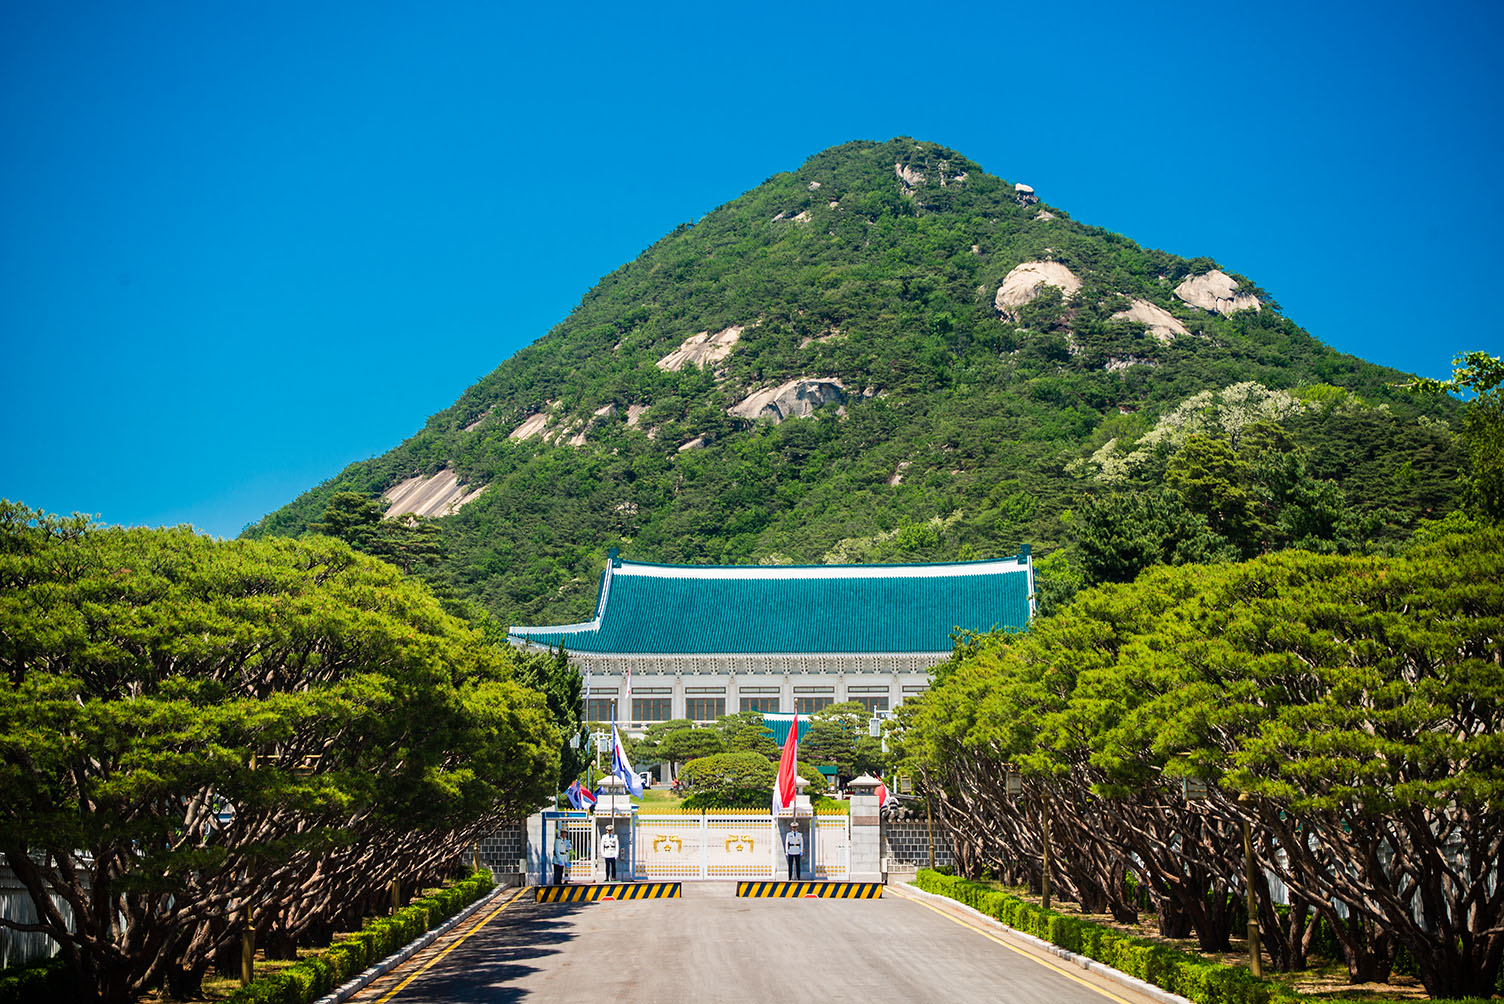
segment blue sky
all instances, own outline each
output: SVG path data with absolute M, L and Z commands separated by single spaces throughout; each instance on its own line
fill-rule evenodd
M 1026 182 L 1077 219 L 1182 255 L 1207 255 L 1270 290 L 1290 317 L 1335 348 L 1409 371 L 1443 377 L 1457 351 L 1504 351 L 1497 306 L 1503 229 L 1504 7 L 1496 3 L 1183 5 L 573 5 L 555 12 L 500 3 L 64 3 L 6 5 L 0 15 L 0 352 L 0 495 L 55 512 L 82 511 L 124 524 L 189 524 L 226 537 L 347 464 L 393 447 L 477 379 L 564 317 L 590 286 L 664 234 L 832 144 L 905 135 L 946 144 L 1006 179 Z

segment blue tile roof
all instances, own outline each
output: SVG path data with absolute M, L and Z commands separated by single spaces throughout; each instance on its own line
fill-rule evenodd
M 1032 563 L 1026 554 L 1017 559 L 921 565 L 807 566 L 695 566 L 646 564 L 613 559 L 604 574 L 594 619 L 586 624 L 511 628 L 509 634 L 515 642 L 602 654 L 766 654 L 947 652 L 953 647 L 951 635 L 958 627 L 979 631 L 1026 628 L 1031 612 Z

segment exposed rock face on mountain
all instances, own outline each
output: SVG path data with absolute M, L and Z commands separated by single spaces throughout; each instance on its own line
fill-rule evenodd
M 1180 439 L 1150 441 L 1162 420 L 1231 385 L 1278 388 L 1302 406 L 1271 413 L 1224 394 L 1224 412 L 1258 414 L 1255 426 L 1209 425 L 1204 434 L 1234 454 L 1250 436 L 1275 436 L 1287 467 L 1307 463 L 1313 479 L 1280 498 L 1316 499 L 1324 507 L 1287 524 L 1322 528 L 1317 549 L 1351 548 L 1373 526 L 1399 540 L 1418 513 L 1445 514 L 1456 491 L 1454 425 L 1417 419 L 1442 407 L 1394 390 L 1404 376 L 1330 351 L 1271 306 L 1245 293 L 1230 273 L 1088 226 L 949 149 L 904 138 L 836 147 L 679 227 L 602 279 L 557 326 L 504 361 L 391 452 L 351 465 L 246 531 L 249 536 L 302 533 L 340 490 L 391 499 L 391 512 L 439 518 L 443 560 L 421 573 L 508 623 L 564 623 L 588 617 L 607 547 L 640 560 L 701 563 L 949 560 L 1012 554 L 1026 542 L 1043 558 L 1066 547 L 1058 568 L 1078 568 L 1085 548 L 1077 538 L 1101 491 L 1156 492 Z M 1142 450 L 1149 457 L 1114 481 L 1092 478 L 1087 461 L 1122 467 Z M 1264 549 L 1251 530 L 1235 546 Z M 600 212 L 617 211 L 604 192 Z
M 707 331 L 700 332 L 684 340 L 679 347 L 657 361 L 657 367 L 669 372 L 678 372 L 688 365 L 706 367 L 720 361 L 728 356 L 745 330 L 744 326 L 732 326 L 712 335 Z
M 1069 268 L 1058 262 L 1048 261 L 1031 261 L 1022 263 L 1010 271 L 997 291 L 994 301 L 996 309 L 1005 316 L 1016 317 L 1015 308 L 1030 302 L 1037 298 L 1043 285 L 1058 287 L 1068 301 L 1081 288 L 1081 281 Z
M 1145 325 L 1151 334 L 1162 344 L 1167 344 L 1178 336 L 1186 336 L 1191 334 L 1184 324 L 1163 308 L 1144 300 L 1134 298 L 1128 309 L 1112 314 L 1114 320 L 1126 320 Z
M 455 470 L 447 469 L 431 476 L 408 478 L 391 487 L 382 496 L 391 503 L 385 515 L 390 518 L 409 513 L 430 518 L 450 516 L 482 494 L 485 486 L 473 487 L 461 483 Z
M 1222 271 L 1214 269 L 1202 275 L 1187 277 L 1173 292 L 1185 302 L 1201 309 L 1227 315 L 1239 310 L 1249 309 L 1260 310 L 1261 304 L 1256 296 L 1237 293 L 1238 283 Z
M 729 414 L 748 419 L 764 419 L 776 424 L 788 418 L 806 417 L 823 405 L 830 403 L 844 403 L 848 397 L 841 381 L 833 379 L 795 379 L 776 387 L 757 391 L 729 409 Z
M 547 432 L 549 416 L 548 412 L 539 412 L 530 416 L 509 434 L 509 439 L 522 440 L 543 436 Z

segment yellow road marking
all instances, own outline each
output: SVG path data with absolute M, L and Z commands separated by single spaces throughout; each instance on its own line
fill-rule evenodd
M 389 1001 L 413 981 L 441 960 L 492 919 L 519 898 L 526 889 L 525 885 L 505 903 L 489 914 L 442 952 L 406 979 L 386 995 L 378 1000 L 375 1004 L 385 1004 Z
M 912 901 L 960 925 L 976 932 L 1004 947 L 1028 959 L 1053 970 L 1066 978 L 1121 1004 L 1134 1004 L 1124 998 L 1116 995 L 1089 981 L 1083 979 L 1054 962 L 1018 947 L 982 928 L 928 903 L 915 899 Z

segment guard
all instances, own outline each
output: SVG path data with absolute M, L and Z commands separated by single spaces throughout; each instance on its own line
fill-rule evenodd
M 793 821 L 785 837 L 785 846 L 788 868 L 788 877 L 791 882 L 801 877 L 801 869 L 803 849 L 803 838 L 797 821 Z
M 561 824 L 557 832 L 553 847 L 552 857 L 554 884 L 558 885 L 566 883 L 570 865 L 571 849 L 571 842 L 564 832 Z
M 619 850 L 619 843 L 614 829 L 607 829 L 600 840 L 599 851 L 605 865 L 605 881 L 610 882 L 616 881 L 616 869 Z

